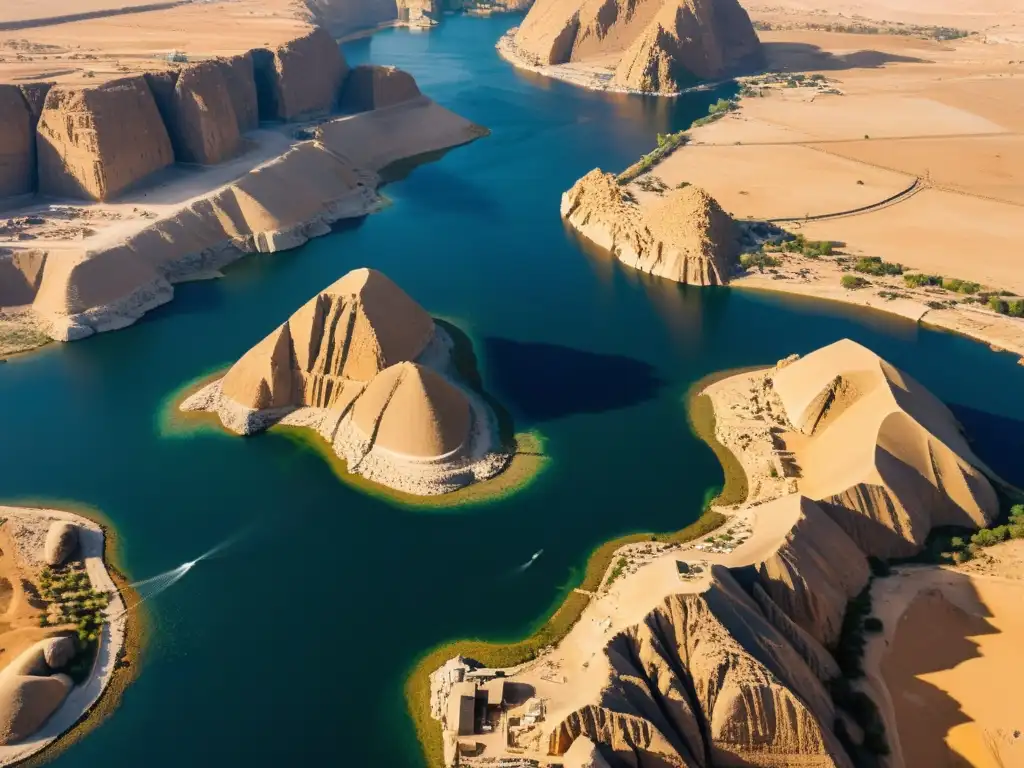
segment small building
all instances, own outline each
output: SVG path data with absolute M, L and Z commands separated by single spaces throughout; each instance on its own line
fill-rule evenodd
M 454 684 L 449 695 L 447 705 L 447 729 L 459 736 L 474 735 L 475 708 L 477 691 L 475 683 L 466 681 Z

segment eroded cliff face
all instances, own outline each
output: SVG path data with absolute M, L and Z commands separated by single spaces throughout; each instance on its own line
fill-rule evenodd
M 337 105 L 341 85 L 348 71 L 348 67 L 336 42 L 324 28 L 315 28 L 307 34 L 273 50 L 257 49 L 252 52 L 261 119 L 292 120 L 328 113 Z
M 119 194 L 150 174 L 173 163 L 174 157 L 170 140 L 152 93 L 144 77 L 131 77 L 94 87 L 55 86 L 48 92 L 37 130 L 39 191 L 49 195 L 106 200 Z
M 393 106 L 421 95 L 419 88 L 411 75 L 394 67 L 371 65 L 361 65 L 352 69 L 346 79 L 342 92 L 340 106 L 343 111 L 359 112 Z
M 835 712 L 821 681 L 724 568 L 715 566 L 709 586 L 703 593 L 672 595 L 650 612 L 642 623 L 616 635 L 605 649 L 612 673 L 598 701 L 567 716 L 551 733 L 549 750 L 552 755 L 563 755 L 580 736 L 602 745 L 614 755 L 614 766 L 762 766 L 772 768 L 795 765 L 828 768 L 851 765 L 831 730 Z
M 748 16 L 735 0 L 542 0 L 537 0 L 515 36 L 515 44 L 526 56 L 542 64 L 561 64 L 597 58 L 619 57 L 612 83 L 624 88 L 653 92 L 675 93 L 699 80 L 716 78 L 754 67 L 761 63 L 760 45 Z
M 360 0 L 360 2 L 350 2 L 346 0 L 303 0 L 309 11 L 311 19 L 328 30 L 332 36 L 341 37 L 388 22 L 398 19 L 398 5 L 396 0 Z
M 0 85 L 0 198 L 31 193 L 34 187 L 35 161 L 34 120 L 29 106 L 19 88 L 12 85 Z
M 668 192 L 662 202 L 644 212 L 617 182 L 614 176 L 595 169 L 582 178 L 562 197 L 561 214 L 580 233 L 631 267 L 686 284 L 715 285 L 727 283 L 736 262 L 738 251 L 733 221 L 705 191 L 692 186 Z

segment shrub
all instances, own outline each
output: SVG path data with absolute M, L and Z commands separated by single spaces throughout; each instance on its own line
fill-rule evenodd
M 1011 521 L 1011 523 L 1008 527 L 1010 538 L 1015 539 L 1020 539 L 1024 538 L 1024 521 L 1017 523 Z
M 938 275 L 932 275 L 921 273 L 903 274 L 904 283 L 909 287 L 941 286 L 943 278 Z
M 988 297 L 988 301 L 987 302 L 989 309 L 1000 314 L 1008 314 L 1009 310 L 1009 306 L 1007 302 L 997 296 L 993 295 Z
M 974 552 L 968 548 L 955 552 L 953 556 L 954 561 L 958 564 L 970 561 L 974 558 Z
M 686 181 L 680 181 L 676 188 L 678 189 L 682 189 L 690 186 L 691 184 L 690 182 Z
M 1013 317 L 1024 317 L 1024 299 L 1017 299 L 1008 302 L 1007 314 Z
M 756 252 L 742 254 L 740 258 L 740 263 L 743 268 L 749 269 L 757 267 L 762 273 L 766 267 L 776 267 L 781 265 L 781 260 L 762 252 Z
M 961 550 L 967 545 L 963 537 L 955 536 L 950 539 L 950 546 L 955 550 Z
M 709 115 L 720 115 L 730 111 L 736 108 L 735 102 L 723 98 L 721 98 L 709 107 L 708 112 Z
M 876 617 L 869 617 L 864 620 L 864 630 L 873 633 L 881 633 L 883 630 L 883 622 Z
M 942 283 L 942 287 L 953 292 L 968 294 L 973 294 L 978 292 L 981 288 L 980 284 L 953 278 L 943 278 Z
M 853 269 L 858 272 L 875 276 L 900 275 L 903 273 L 903 266 L 897 263 L 891 263 L 883 261 L 880 257 L 861 257 L 855 264 Z
M 1010 510 L 1011 523 L 1013 518 L 1019 518 L 1024 519 L 1024 504 L 1017 503 L 1013 505 Z
M 848 290 L 854 290 L 862 288 L 870 284 L 869 282 L 863 278 L 852 275 L 844 275 L 841 279 L 841 286 Z

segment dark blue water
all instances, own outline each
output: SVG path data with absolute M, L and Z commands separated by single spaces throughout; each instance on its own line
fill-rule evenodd
M 405 674 L 417 656 L 443 640 L 464 637 L 516 638 L 543 619 L 569 587 L 594 546 L 626 531 L 678 529 L 696 517 L 707 489 L 722 481 L 713 454 L 689 434 L 682 400 L 690 383 L 717 369 L 768 363 L 848 336 L 868 345 L 952 403 L 977 437 L 977 451 L 1011 479 L 1022 480 L 1011 451 L 1024 431 L 1024 367 L 967 339 L 923 330 L 900 320 L 832 305 L 722 289 L 689 289 L 643 276 L 579 249 L 558 218 L 559 196 L 576 178 L 597 165 L 617 171 L 654 145 L 654 134 L 684 127 L 720 94 L 699 94 L 672 101 L 598 95 L 517 74 L 494 54 L 493 43 L 514 20 L 452 17 L 427 35 L 392 30 L 345 47 L 349 60 L 395 64 L 414 73 L 426 94 L 494 131 L 490 137 L 454 151 L 386 188 L 392 207 L 294 252 L 248 257 L 220 281 L 178 287 L 176 301 L 123 331 L 49 349 L 0 367 L 0 498 L 66 500 L 97 506 L 114 522 L 121 536 L 123 565 L 137 579 L 174 567 L 242 531 L 242 540 L 151 602 L 154 630 L 139 677 L 111 719 L 55 760 L 62 767 L 343 765 L 422 767 L 402 693 Z M 435 315 L 455 320 L 475 341 L 486 385 L 514 414 L 517 430 L 536 429 L 546 437 L 551 467 L 523 492 L 498 502 L 442 512 L 407 510 L 341 485 L 317 454 L 276 434 L 246 440 L 208 432 L 177 439 L 160 435 L 159 414 L 165 399 L 185 382 L 235 359 L 321 287 L 361 265 L 382 269 Z M 540 548 L 545 552 L 525 574 L 512 572 Z

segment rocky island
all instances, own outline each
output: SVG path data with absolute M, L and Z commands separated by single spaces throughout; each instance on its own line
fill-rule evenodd
M 644 0 L 634 3 L 569 0 L 538 0 L 531 8 L 521 26 L 510 31 L 498 44 L 500 54 L 517 66 L 594 89 L 673 95 L 700 83 L 755 69 L 764 61 L 758 37 L 745 10 L 734 0 Z
M 121 66 L 99 76 L 92 70 L 73 69 L 54 81 L 0 83 L 2 155 L 0 165 L 0 196 L 13 217 L 0 230 L 0 354 L 35 346 L 49 339 L 69 341 L 129 325 L 147 311 L 172 299 L 174 283 L 220 275 L 219 270 L 247 253 L 287 250 L 328 232 L 335 221 L 370 214 L 382 204 L 376 191 L 386 166 L 475 140 L 487 131 L 441 107 L 420 93 L 413 77 L 392 67 L 349 67 L 331 34 L 290 9 L 290 16 L 262 34 L 278 41 L 267 46 L 193 59 L 184 53 L 161 61 L 153 55 L 137 73 Z M 38 21 L 38 27 L 60 41 L 92 22 Z M 46 55 L 20 56 L 19 82 L 38 69 L 43 77 Z M 141 23 L 159 25 L 162 14 L 142 12 Z M 249 14 L 269 12 L 251 0 Z M 39 43 L 38 50 L 51 53 L 60 46 Z M 243 17 L 239 24 L 254 25 L 258 19 Z M 176 13 L 202 13 L 191 6 Z M 0 62 L 0 79 L 9 68 Z
M 705 389 L 717 412 L 715 437 L 741 461 L 749 490 L 747 501 L 726 509 L 726 525 L 697 545 L 632 544 L 622 549 L 565 638 L 514 669 L 487 669 L 487 659 L 453 658 L 430 677 L 431 713 L 441 723 L 445 764 L 477 764 L 478 759 L 513 758 L 576 766 L 792 766 L 848 767 L 874 764 L 879 755 L 898 752 L 900 734 L 873 649 L 863 655 L 863 635 L 875 563 L 920 552 L 931 529 L 948 524 L 972 530 L 990 525 L 1001 512 L 989 470 L 973 454 L 948 408 L 908 376 L 857 343 L 841 341 L 801 358 L 794 355 L 773 368 L 722 379 Z
M 352 472 L 389 488 L 416 495 L 444 494 L 495 477 L 509 465 L 514 449 L 502 445 L 496 418 L 484 398 L 462 381 L 454 357 L 454 343 L 448 332 L 385 275 L 368 268 L 352 271 L 321 292 L 239 360 L 226 374 L 183 401 L 182 411 L 211 411 L 230 431 L 247 436 L 275 424 L 308 427 L 321 435 Z
M 0 765 L 15 764 L 47 747 L 58 737 L 76 725 L 105 692 L 116 670 L 125 640 L 127 616 L 124 603 L 104 564 L 104 532 L 96 523 L 76 515 L 61 511 L 0 506 L 0 600 L 4 624 L 0 654 Z

